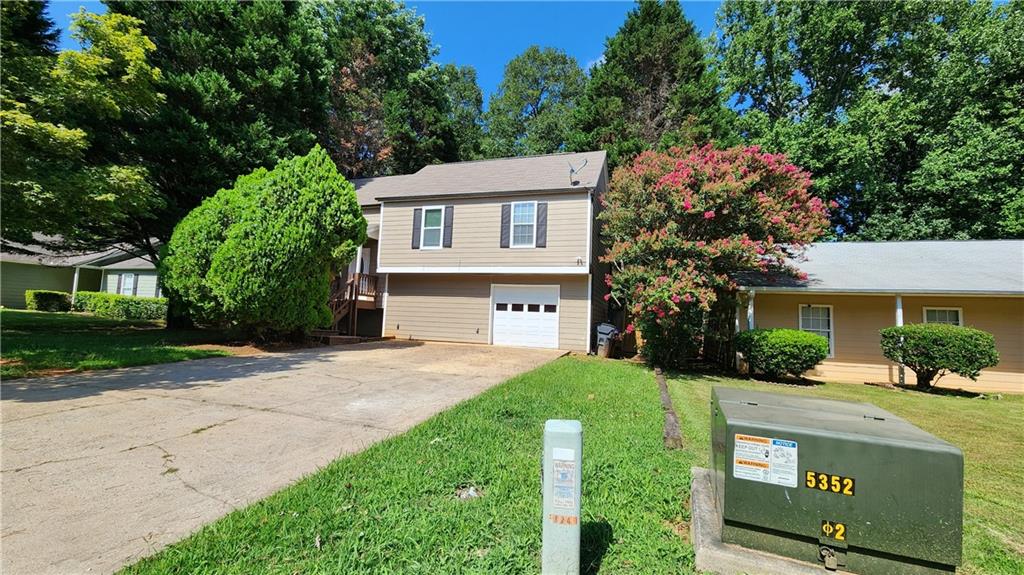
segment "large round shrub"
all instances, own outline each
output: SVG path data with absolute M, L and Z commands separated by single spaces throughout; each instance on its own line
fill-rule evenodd
M 828 356 L 829 350 L 828 340 L 821 335 L 793 329 L 756 329 L 738 333 L 736 337 L 736 349 L 743 353 L 751 370 L 760 372 L 769 377 L 779 377 L 786 374 L 798 377 L 818 364 Z
M 1000 360 L 992 334 L 977 329 L 946 324 L 913 324 L 881 329 L 881 346 L 884 356 L 915 371 L 918 388 L 931 389 L 936 378 L 951 372 L 975 381 L 983 368 L 995 366 Z
M 200 322 L 241 326 L 259 336 L 294 334 L 331 323 L 331 316 L 327 304 L 332 273 L 348 263 L 365 240 L 366 223 L 356 198 L 353 185 L 340 175 L 330 157 L 317 145 L 308 155 L 281 161 L 273 170 L 259 169 L 238 179 L 232 188 L 222 189 L 191 212 L 176 227 L 162 262 L 164 287 L 185 302 L 194 318 Z

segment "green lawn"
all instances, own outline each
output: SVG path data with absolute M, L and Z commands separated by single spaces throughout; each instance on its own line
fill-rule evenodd
M 170 362 L 229 354 L 225 351 L 196 349 L 183 346 L 222 341 L 226 337 L 220 332 L 197 330 L 165 330 L 161 321 L 134 321 L 107 319 L 84 314 L 40 312 L 0 309 L 0 351 L 2 358 L 0 377 L 6 379 L 51 373 L 64 370 L 91 370 Z
M 543 422 L 549 418 L 579 418 L 584 425 L 583 564 L 585 573 L 693 573 L 693 558 L 688 536 L 689 467 L 707 462 L 707 404 L 711 384 L 721 383 L 873 401 L 961 445 L 968 456 L 967 573 L 1020 573 L 1024 558 L 1008 549 L 1020 545 L 1020 527 L 1008 528 L 1010 517 L 1020 517 L 1022 493 L 1020 461 L 1022 397 L 988 400 L 934 397 L 859 386 L 832 385 L 805 389 L 696 376 L 674 378 L 670 384 L 690 447 L 670 452 L 662 447 L 663 416 L 652 372 L 635 364 L 569 356 L 507 382 L 361 454 L 343 458 L 265 500 L 235 512 L 125 571 L 134 573 L 533 573 L 539 569 L 540 533 L 539 461 Z M 458 500 L 456 491 L 472 484 L 484 494 L 472 500 Z M 1004 426 L 988 423 L 1003 416 Z

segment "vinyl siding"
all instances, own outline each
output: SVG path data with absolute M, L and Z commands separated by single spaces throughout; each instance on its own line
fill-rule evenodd
M 22 309 L 26 308 L 25 299 L 25 290 L 49 290 L 71 292 L 73 287 L 74 267 L 56 267 L 10 262 L 0 262 L 0 305 L 7 308 Z M 97 289 L 99 283 L 98 270 L 82 269 L 79 278 L 79 290 Z
M 383 207 L 383 229 L 381 234 L 380 265 L 385 268 L 434 266 L 443 267 L 486 267 L 499 266 L 508 268 L 546 266 L 577 267 L 584 273 L 587 257 L 587 239 L 588 193 L 527 195 L 499 198 L 474 198 L 385 203 Z M 514 201 L 548 201 L 547 248 L 501 248 L 499 244 L 501 229 L 501 205 Z M 454 205 L 452 248 L 416 250 L 411 247 L 414 209 L 427 206 Z
M 134 273 L 138 284 L 138 288 L 135 295 L 142 297 L 157 297 L 158 275 L 155 271 L 124 270 L 108 269 L 104 276 L 103 291 L 110 293 L 117 293 L 118 278 L 121 274 L 130 273 Z
M 559 348 L 586 352 L 587 334 L 587 276 L 447 275 L 390 274 L 389 280 L 384 334 L 399 339 L 432 340 L 487 344 L 490 340 L 490 297 L 492 284 L 527 284 L 558 285 L 560 289 L 559 316 Z
M 802 304 L 833 305 L 834 356 L 821 364 L 811 375 L 823 380 L 858 383 L 871 382 L 898 382 L 898 367 L 882 356 L 879 330 L 895 325 L 895 296 L 801 295 L 758 293 L 755 298 L 755 326 L 759 328 L 798 328 L 798 306 Z M 923 307 L 962 307 L 964 325 L 978 328 L 993 334 L 1000 357 L 999 365 L 983 371 L 977 383 L 954 375 L 947 375 L 938 381 L 939 386 L 983 391 L 1024 393 L 1024 319 L 1024 298 L 1000 297 L 937 297 L 903 296 L 903 315 L 905 324 L 920 323 L 923 317 Z M 914 383 L 914 373 L 908 369 L 905 373 L 907 383 Z

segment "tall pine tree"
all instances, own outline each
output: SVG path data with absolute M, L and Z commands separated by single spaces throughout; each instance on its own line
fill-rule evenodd
M 730 140 L 730 112 L 722 105 L 715 73 L 711 68 L 693 23 L 686 18 L 676 0 L 660 2 L 639 2 L 615 35 L 607 40 L 603 61 L 591 70 L 591 78 L 574 114 L 574 129 L 570 142 L 572 149 L 581 150 L 601 148 L 608 151 L 610 164 L 617 165 L 644 149 L 675 144 L 701 144 L 713 140 Z

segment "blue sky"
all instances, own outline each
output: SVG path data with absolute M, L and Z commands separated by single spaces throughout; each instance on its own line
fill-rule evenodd
M 454 2 L 416 1 L 406 3 L 426 18 L 426 28 L 440 52 L 435 59 L 439 62 L 473 66 L 478 71 L 478 79 L 486 100 L 500 82 L 505 64 L 532 44 L 561 48 L 586 67 L 601 57 L 606 37 L 613 35 L 623 22 L 628 11 L 635 5 L 631 2 Z M 78 48 L 67 32 L 70 16 L 83 6 L 89 11 L 102 12 L 106 9 L 100 2 L 53 2 L 50 9 L 51 16 L 62 30 L 62 47 Z M 685 13 L 696 25 L 703 37 L 714 31 L 714 16 L 719 2 L 682 2 Z

